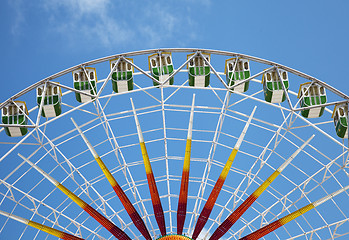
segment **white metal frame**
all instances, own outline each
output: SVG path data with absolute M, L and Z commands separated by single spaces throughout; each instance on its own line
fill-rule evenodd
M 239 220 L 245 225 L 237 229 L 231 229 L 225 239 L 237 239 L 286 214 L 306 203 L 314 201 L 314 193 L 321 194 L 318 199 L 335 190 L 325 188 L 330 181 L 333 188 L 343 187 L 349 183 L 348 167 L 349 162 L 348 141 L 337 138 L 334 133 L 328 130 L 333 120 L 325 116 L 315 121 L 303 118 L 299 111 L 310 108 L 297 108 L 299 101 L 291 103 L 297 94 L 291 87 L 286 92 L 287 102 L 280 104 L 272 104 L 264 101 L 262 91 L 248 91 L 244 93 L 236 93 L 231 89 L 249 80 L 254 84 L 260 84 L 259 76 L 268 71 L 282 69 L 306 81 L 316 82 L 331 92 L 337 98 L 323 105 L 329 113 L 329 108 L 338 103 L 349 103 L 349 97 L 325 82 L 293 69 L 274 62 L 238 53 L 205 49 L 171 48 L 147 50 L 123 53 L 97 59 L 71 67 L 37 82 L 0 104 L 0 108 L 35 91 L 37 86 L 51 84 L 66 90 L 63 94 L 62 105 L 65 109 L 60 116 L 46 120 L 41 117 L 43 101 L 37 107 L 36 98 L 27 118 L 32 125 L 28 125 L 29 131 L 25 137 L 13 139 L 5 136 L 2 128 L 9 125 L 0 124 L 0 145 L 9 148 L 0 155 L 0 168 L 11 161 L 15 153 L 21 153 L 38 165 L 44 164 L 48 157 L 57 164 L 45 170 L 50 174 L 58 172 L 65 174 L 60 178 L 74 187 L 74 193 L 87 199 L 88 203 L 104 214 L 134 239 L 142 237 L 129 219 L 125 217 L 125 210 L 115 205 L 118 200 L 111 190 L 103 195 L 97 187 L 106 179 L 101 173 L 96 177 L 91 178 L 83 169 L 93 164 L 92 160 L 85 160 L 81 165 L 81 156 L 88 150 L 84 144 L 80 145 L 82 153 L 72 155 L 64 150 L 67 143 L 78 141 L 79 135 L 72 124 L 67 124 L 67 132 L 57 135 L 51 135 L 54 124 L 64 121 L 68 115 L 80 112 L 89 116 L 88 121 L 74 118 L 86 136 L 97 131 L 106 138 L 101 142 L 92 142 L 95 148 L 108 145 L 110 150 L 99 154 L 101 157 L 114 158 L 115 162 L 110 162 L 112 174 L 124 177 L 125 183 L 122 187 L 135 205 L 154 239 L 159 233 L 150 204 L 150 197 L 145 193 L 147 181 L 135 176 L 134 169 L 142 166 L 142 159 L 131 160 L 127 158 L 127 151 L 138 148 L 138 141 L 124 144 L 124 139 L 136 139 L 137 135 L 133 120 L 133 114 L 129 102 L 124 103 L 127 110 L 111 113 L 108 103 L 119 96 L 141 94 L 157 103 L 144 107 L 136 107 L 138 118 L 160 114 L 161 122 L 150 129 L 143 128 L 146 144 L 162 144 L 165 154 L 161 156 L 150 153 L 152 163 L 165 163 L 164 173 L 159 175 L 154 171 L 157 183 L 165 183 L 166 191 L 160 197 L 167 208 L 164 208 L 168 233 L 175 233 L 176 204 L 180 189 L 175 187 L 180 181 L 180 175 L 172 173 L 171 165 L 175 164 L 181 169 L 185 149 L 178 149 L 176 156 L 169 153 L 169 145 L 173 142 L 183 143 L 187 139 L 170 134 L 172 131 L 183 133 L 187 131 L 189 118 L 180 119 L 184 127 L 174 127 L 169 114 L 189 114 L 191 110 L 191 97 L 186 104 L 171 101 L 183 91 L 194 91 L 197 100 L 203 92 L 216 104 L 203 104 L 196 102 L 194 109 L 193 144 L 205 144 L 210 146 L 206 157 L 197 157 L 192 154 L 192 162 L 203 167 L 202 176 L 190 175 L 190 183 L 199 185 L 198 189 L 189 190 L 189 206 L 184 232 L 190 236 L 195 225 L 196 220 L 217 177 L 216 171 L 224 166 L 225 159 L 219 159 L 221 149 L 232 150 L 240 128 L 227 130 L 226 122 L 243 123 L 247 121 L 250 110 L 242 107 L 245 102 L 259 104 L 281 116 L 281 122 L 272 122 L 257 113 L 263 109 L 259 107 L 247 135 L 255 128 L 272 136 L 262 144 L 256 140 L 247 138 L 242 144 L 242 148 L 236 161 L 240 161 L 244 158 L 253 159 L 249 170 L 240 169 L 233 164 L 230 175 L 242 177 L 239 182 L 228 182 L 223 186 L 222 195 L 230 195 L 224 199 L 220 196 L 215 207 L 217 213 L 210 218 L 202 237 L 207 237 L 256 187 L 264 181 L 262 172 L 268 169 L 276 169 L 272 159 L 285 160 L 289 157 L 288 152 L 279 153 L 278 149 L 284 144 L 296 148 L 303 144 L 306 138 L 298 132 L 303 129 L 315 134 L 336 149 L 333 157 L 317 144 L 311 144 L 303 151 L 303 155 L 319 166 L 314 173 L 295 164 L 290 164 L 296 172 L 306 177 L 300 184 L 285 173 L 279 177 L 293 187 L 283 194 L 275 182 L 265 194 L 269 196 L 271 202 L 257 201 L 251 208 L 255 217 L 244 216 Z M 60 204 L 55 206 L 50 199 L 58 193 L 54 189 L 45 196 L 36 196 L 34 192 L 38 191 L 45 180 L 41 177 L 37 178 L 30 191 L 22 189 L 21 181 L 35 172 L 21 163 L 9 169 L 1 169 L 3 173 L 0 183 L 0 211 L 11 205 L 9 213 L 27 214 L 23 217 L 39 219 L 43 223 L 88 239 L 112 239 L 110 235 L 106 235 L 98 225 L 91 225 L 92 219 L 85 216 L 81 210 L 71 213 L 69 209 L 74 209 L 73 203 L 66 199 Z M 76 69 L 103 63 L 116 58 L 126 61 L 134 67 L 135 90 L 119 94 L 107 90 L 107 85 L 114 69 L 104 74 L 105 78 L 97 82 L 100 87 L 94 95 L 82 92 L 68 86 L 72 82 L 69 77 L 60 83 L 52 82 L 57 78 L 63 78 Z M 276 239 L 320 239 L 324 236 L 332 239 L 349 234 L 349 208 L 333 198 L 330 206 L 342 214 L 341 219 L 330 223 L 321 210 L 315 209 L 311 217 L 305 216 L 298 218 L 290 228 L 286 224 L 281 231 L 272 233 Z M 148 70 L 143 70 L 137 61 L 129 62 L 126 57 L 144 57 L 145 62 L 149 54 L 168 52 L 173 54 L 196 53 L 186 60 L 184 55 L 181 63 L 172 55 L 173 63 L 180 66 L 162 83 L 151 76 Z M 218 71 L 219 67 L 224 67 L 225 62 L 215 63 L 213 55 L 250 59 L 250 70 L 254 72 L 251 63 L 267 65 L 266 69 L 233 86 L 227 85 L 223 77 L 224 73 Z M 219 84 L 211 84 L 207 89 L 187 86 L 187 71 L 183 68 L 193 58 L 198 55 L 202 56 L 202 52 L 211 54 L 211 61 L 204 60 L 211 69 L 212 80 Z M 66 96 L 70 96 L 74 92 L 96 97 L 89 102 L 83 104 L 63 101 Z M 208 129 L 196 126 L 196 119 L 205 119 L 199 115 L 213 117 L 218 120 Z M 129 123 L 129 133 L 121 135 L 113 124 L 126 119 Z M 9 218 L 0 217 L 0 238 L 7 229 Z M 302 83 L 293 80 L 289 74 L 290 85 L 296 89 Z M 311 218 L 315 216 L 323 225 L 313 227 Z M 24 228 L 19 238 L 24 240 L 29 229 Z M 142 83 L 147 82 L 147 88 L 137 83 L 137 77 L 142 77 Z M 176 84 L 164 86 L 174 76 Z M 36 150 L 25 154 L 25 147 L 32 147 Z M 45 236 L 36 232 L 34 239 L 43 239 Z M 250 153 L 248 147 L 259 149 Z M 344 199 L 349 200 L 348 193 L 344 193 Z M 153 86 L 152 81 L 158 82 L 160 86 Z M 301 194 L 298 198 L 294 199 L 295 194 Z M 302 125 L 294 124 L 302 121 Z M 28 206 L 28 200 L 33 204 Z M 222 139 L 229 139 L 229 143 Z

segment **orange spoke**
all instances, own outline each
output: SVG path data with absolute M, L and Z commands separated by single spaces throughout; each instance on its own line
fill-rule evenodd
M 149 158 L 144 140 L 134 106 L 132 99 L 130 99 L 134 115 L 135 122 L 137 127 L 137 131 L 139 139 L 141 150 L 147 178 L 149 188 L 153 207 L 155 218 L 158 224 L 162 236 L 166 235 L 166 230 L 164 214 L 157 187 L 156 183 Z
M 210 238 L 210 240 L 217 240 L 223 236 L 234 224 L 242 215 L 253 203 L 267 188 L 276 178 L 303 149 L 312 139 L 314 136 L 313 134 L 308 140 L 289 157 L 274 173 L 269 176 L 267 180 L 262 183 L 240 206 L 231 214 L 229 216 L 215 231 Z
M 209 217 L 212 211 L 214 205 L 217 199 L 222 187 L 229 172 L 236 155 L 238 151 L 252 119 L 256 108 L 255 106 L 244 128 L 227 161 L 214 187 L 208 198 L 208 199 L 201 212 L 196 224 L 192 237 L 194 239 L 196 239 L 199 235 L 208 220 Z
M 109 220 L 89 205 L 64 186 L 40 168 L 33 163 L 31 162 L 20 154 L 18 154 L 21 158 L 29 164 L 36 170 L 40 173 L 60 190 L 68 197 L 73 201 L 92 217 L 97 221 L 111 233 L 117 238 L 121 240 L 131 240 L 128 235 L 115 225 Z
M 177 216 L 177 234 L 181 235 L 183 231 L 183 228 L 186 216 L 187 207 L 188 187 L 189 180 L 190 160 L 191 152 L 192 134 L 193 120 L 194 106 L 195 98 L 195 94 L 193 94 L 193 98 L 192 102 L 191 111 L 188 129 L 188 133 L 185 151 L 185 155 L 184 159 L 182 175 L 181 183 L 180 192 L 178 203 Z
M 129 215 L 131 219 L 137 228 L 145 238 L 145 239 L 150 240 L 151 238 L 150 234 L 146 227 L 144 222 L 125 193 L 117 182 L 104 163 L 91 144 L 78 126 L 73 119 L 71 119 L 90 151 L 112 187 L 119 198 L 125 209 Z
M 337 195 L 349 189 L 349 185 L 345 187 L 314 202 L 309 204 L 302 208 L 291 213 L 280 219 L 273 222 L 254 232 L 240 239 L 243 240 L 255 240 L 259 239 L 268 234 L 274 231 L 280 227 L 300 216 L 312 209 L 329 200 L 333 198 Z

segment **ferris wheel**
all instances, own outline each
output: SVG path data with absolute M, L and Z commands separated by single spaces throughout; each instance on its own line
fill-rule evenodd
M 86 62 L 69 68 L 38 81 L 0 104 L 2 119 L 0 133 L 0 239 L 154 239 L 347 239 L 349 235 L 349 204 L 348 96 L 323 81 L 291 68 L 271 61 L 238 53 L 206 49 L 174 49 L 145 50 L 118 54 Z

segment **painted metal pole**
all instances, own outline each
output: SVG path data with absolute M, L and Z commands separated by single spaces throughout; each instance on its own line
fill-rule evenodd
M 162 236 L 166 235 L 166 228 L 164 214 L 157 187 L 154 175 L 152 170 L 151 165 L 147 151 L 143 136 L 136 112 L 134 106 L 132 99 L 130 99 L 132 107 L 138 135 L 142 154 L 144 164 L 150 193 L 154 212 L 155 218 L 158 224 Z
M 131 238 L 123 231 L 119 228 L 113 223 L 97 211 L 81 199 L 68 189 L 48 174 L 36 165 L 20 154 L 17 154 L 25 161 L 41 174 L 54 185 L 79 206 L 92 217 L 97 221 L 111 233 L 118 239 L 121 240 L 131 240 Z
M 144 237 L 144 238 L 148 240 L 152 239 L 148 231 L 144 222 L 125 193 L 120 186 L 102 160 L 95 150 L 91 143 L 88 140 L 81 130 L 72 118 L 70 118 L 81 136 L 88 147 L 90 151 L 93 156 L 106 177 L 112 187 L 119 198 L 125 209 L 129 215 L 134 224 Z
M 339 190 L 320 199 L 314 202 L 309 204 L 304 207 L 293 212 L 280 219 L 273 222 L 254 232 L 240 239 L 243 240 L 255 240 L 259 239 L 268 234 L 274 231 L 280 227 L 300 216 L 312 209 L 329 200 L 333 198 L 337 195 L 349 189 L 349 185 Z
M 17 216 L 0 210 L 0 215 L 7 217 L 27 225 L 49 234 L 57 237 L 61 239 L 68 240 L 84 240 L 83 238 L 77 237 L 68 233 L 52 228 L 36 222 Z
M 183 231 L 183 228 L 186 216 L 187 206 L 188 189 L 189 179 L 190 162 L 191 152 L 192 134 L 193 122 L 194 108 L 195 98 L 195 94 L 193 94 L 192 104 L 188 129 L 188 133 L 187 138 L 185 152 L 183 167 L 181 182 L 180 192 L 179 197 L 177 213 L 177 234 L 181 235 Z
M 255 106 L 248 120 L 245 125 L 245 126 L 232 151 L 214 187 L 208 198 L 206 203 L 203 208 L 197 221 L 192 237 L 195 240 L 199 235 L 208 220 L 209 217 L 212 211 L 214 205 L 216 201 L 231 167 L 236 155 L 245 136 L 248 128 L 250 124 L 256 109 L 256 106 Z
M 263 182 L 245 201 L 232 213 L 229 216 L 215 231 L 212 235 L 209 240 L 217 240 L 223 236 L 243 214 L 257 199 L 267 188 L 276 178 L 303 149 L 313 138 L 316 135 L 312 135 L 309 139 L 288 158 L 278 169 L 274 171 L 274 173 L 269 176 L 266 181 Z

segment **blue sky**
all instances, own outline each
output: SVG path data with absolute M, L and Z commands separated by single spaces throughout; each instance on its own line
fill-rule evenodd
M 303 1 L 220 1 L 205 0 L 151 1 L 86 0 L 52 0 L 48 1 L 2 0 L 0 11 L 0 28 L 1 32 L 0 45 L 0 63 L 2 74 L 0 93 L 2 102 L 26 87 L 50 75 L 77 64 L 94 59 L 119 53 L 152 48 L 173 47 L 206 48 L 236 52 L 271 60 L 301 71 L 320 79 L 349 95 L 349 78 L 345 72 L 349 67 L 349 27 L 349 1 L 342 0 L 330 1 L 315 0 Z M 138 101 L 137 106 L 143 104 Z
M 243 53 L 275 61 L 310 74 L 330 84 L 348 94 L 348 84 L 341 72 L 349 67 L 348 57 L 349 28 L 348 1 L 279 1 L 219 1 L 219 4 L 211 0 L 169 1 L 128 1 L 94 0 L 58 0 L 44 1 L 4 0 L 0 9 L 1 49 L 0 61 L 2 68 L 2 81 L 4 85 L 0 91 L 2 101 L 34 82 L 70 66 L 89 60 L 117 53 L 150 48 L 171 47 L 193 47 L 217 49 Z

